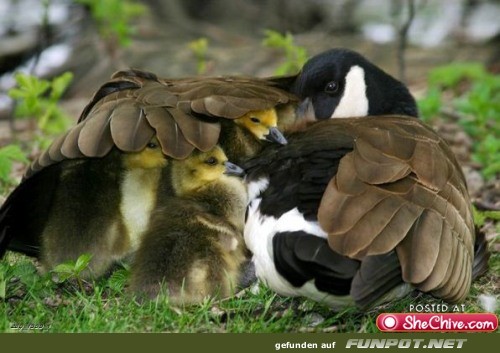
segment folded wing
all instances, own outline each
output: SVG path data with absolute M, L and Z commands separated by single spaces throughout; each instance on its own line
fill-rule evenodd
M 318 213 L 318 219 L 322 227 L 328 234 L 329 244 L 334 251 L 351 258 L 361 260 L 368 256 L 380 255 L 395 250 L 400 262 L 403 280 L 422 290 L 452 302 L 463 300 L 470 288 L 474 255 L 475 232 L 469 198 L 463 173 L 446 143 L 431 129 L 416 119 L 397 116 L 338 120 L 338 128 L 353 136 L 355 148 L 340 161 L 337 174 L 331 180 L 323 196 Z

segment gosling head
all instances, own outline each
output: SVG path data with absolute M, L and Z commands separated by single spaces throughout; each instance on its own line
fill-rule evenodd
M 278 117 L 275 109 L 252 111 L 235 120 L 236 124 L 244 128 L 254 135 L 256 139 L 276 143 L 283 145 L 287 143 L 286 139 L 277 127 L 278 123 Z
M 130 169 L 145 169 L 162 168 L 166 166 L 167 162 L 166 156 L 163 153 L 158 141 L 155 136 L 141 151 L 135 152 L 125 153 L 124 160 L 125 168 Z
M 221 147 L 217 146 L 207 152 L 195 151 L 188 157 L 182 160 L 172 160 L 172 184 L 177 195 L 183 195 L 192 193 L 214 182 L 227 182 L 235 177 L 244 177 L 244 170 L 238 166 L 228 161 L 227 157 Z

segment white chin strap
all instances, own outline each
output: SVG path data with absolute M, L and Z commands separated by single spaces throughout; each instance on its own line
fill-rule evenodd
M 369 104 L 366 92 L 365 71 L 359 66 L 356 65 L 351 67 L 345 79 L 345 87 L 343 95 L 337 107 L 330 118 L 342 118 L 368 116 Z

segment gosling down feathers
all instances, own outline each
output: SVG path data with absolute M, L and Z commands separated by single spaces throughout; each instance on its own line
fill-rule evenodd
M 279 147 L 267 146 L 260 154 L 245 163 L 250 201 L 245 232 L 245 241 L 253 256 L 257 276 L 271 288 L 283 295 L 304 296 L 326 303 L 337 309 L 353 304 L 360 308 L 367 308 L 405 295 L 414 288 L 451 302 L 461 302 L 469 292 L 472 278 L 486 271 L 488 254 L 484 236 L 476 236 L 465 179 L 453 154 L 443 139 L 416 118 L 417 111 L 414 100 L 403 85 L 356 53 L 344 50 L 332 50 L 319 55 L 307 63 L 294 84 L 294 91 L 302 100 L 299 109 L 311 122 L 286 135 L 289 144 Z
M 142 151 L 126 153 L 113 148 L 105 157 L 68 160 L 49 166 L 22 182 L 9 197 L 2 208 L 6 210 L 2 220 L 3 232 L 12 236 L 9 249 L 40 258 L 44 270 L 49 270 L 58 264 L 76 259 L 82 254 L 87 253 L 93 255 L 86 276 L 98 277 L 110 270 L 114 263 L 129 256 L 137 249 L 140 238 L 148 223 L 149 215 L 156 202 L 156 193 L 162 169 L 168 162 L 154 138 Z
M 185 160 L 173 160 L 164 170 L 158 195 L 158 203 L 152 215 L 150 225 L 137 252 L 132 268 L 130 291 L 155 297 L 160 293 L 163 285 L 168 292 L 169 302 L 173 304 L 190 304 L 199 302 L 208 297 L 226 297 L 232 294 L 241 283 L 246 281 L 244 274 L 244 267 L 247 257 L 243 234 L 245 213 L 247 202 L 246 188 L 243 182 L 243 169 L 229 162 L 222 149 L 218 146 L 207 152 L 195 151 Z

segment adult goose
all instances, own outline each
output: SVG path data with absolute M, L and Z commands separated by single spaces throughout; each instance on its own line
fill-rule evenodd
M 309 122 L 286 134 L 287 146 L 267 146 L 259 155 L 245 162 L 250 201 L 245 230 L 245 241 L 252 253 L 257 276 L 271 288 L 283 295 L 303 296 L 327 303 L 337 309 L 350 305 L 365 308 L 405 295 L 414 288 L 451 302 L 461 302 L 468 294 L 472 279 L 487 270 L 488 252 L 484 236 L 476 234 L 466 182 L 460 167 L 445 141 L 418 119 L 415 102 L 405 86 L 355 52 L 335 48 L 311 59 L 296 78 L 292 91 L 303 100 L 299 110 Z

